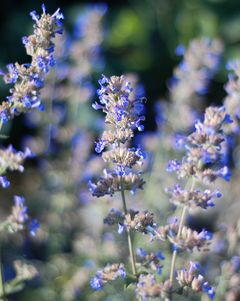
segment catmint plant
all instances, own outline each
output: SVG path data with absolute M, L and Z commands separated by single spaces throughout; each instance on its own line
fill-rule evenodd
M 101 87 L 98 91 L 99 101 L 93 104 L 93 108 L 97 110 L 100 109 L 106 114 L 105 120 L 107 127 L 104 131 L 101 138 L 96 142 L 95 149 L 97 153 L 102 153 L 103 160 L 111 165 L 110 169 L 104 169 L 104 176 L 99 179 L 95 182 L 89 181 L 89 187 L 93 196 L 100 197 L 107 195 L 113 196 L 118 191 L 121 196 L 123 209 L 123 213 L 115 210 L 111 210 L 110 215 L 105 219 L 105 223 L 110 224 L 118 223 L 118 233 L 120 233 L 126 228 L 128 240 L 128 244 L 132 273 L 136 277 L 137 273 L 136 264 L 136 260 L 133 247 L 131 226 L 124 224 L 129 219 L 129 223 L 133 222 L 135 227 L 138 223 L 140 230 L 141 217 L 137 217 L 138 213 L 129 211 L 127 205 L 125 193 L 127 190 L 134 194 L 137 189 L 142 189 L 144 184 L 141 173 L 138 169 L 134 169 L 134 166 L 141 165 L 145 155 L 140 148 L 132 148 L 128 146 L 134 135 L 134 131 L 137 130 L 141 132 L 144 128 L 141 122 L 145 119 L 142 113 L 144 106 L 142 99 L 131 98 L 132 89 L 130 83 L 126 81 L 124 77 L 113 76 L 109 78 L 103 75 L 99 82 Z M 100 285 L 98 279 L 99 271 L 90 283 L 94 289 L 99 289 Z M 145 220 L 145 214 L 143 214 L 142 220 Z M 138 222 L 133 221 L 136 218 Z
M 169 172 L 176 172 L 179 180 L 186 180 L 186 185 L 184 189 L 180 184 L 176 184 L 172 189 L 166 189 L 170 196 L 170 201 L 176 205 L 182 207 L 182 213 L 180 219 L 169 225 L 156 231 L 159 238 L 166 238 L 173 244 L 173 252 L 170 273 L 170 281 L 174 286 L 174 279 L 177 279 L 179 285 L 184 289 L 189 289 L 195 292 L 207 292 L 210 298 L 214 298 L 214 290 L 198 271 L 199 267 L 195 264 L 190 266 L 189 270 L 184 269 L 177 271 L 177 278 L 175 278 L 175 266 L 178 252 L 187 250 L 191 251 L 195 248 L 199 250 L 206 249 L 213 235 L 204 229 L 199 233 L 191 229 L 184 225 L 187 212 L 192 208 L 197 207 L 207 209 L 214 206 L 214 199 L 221 197 L 221 192 L 209 188 L 205 190 L 203 187 L 216 181 L 217 178 L 222 178 L 229 182 L 230 177 L 230 173 L 227 166 L 223 166 L 222 158 L 223 158 L 222 144 L 226 138 L 223 132 L 224 125 L 232 122 L 224 107 L 207 107 L 202 123 L 199 119 L 195 124 L 195 131 L 186 138 L 185 143 L 186 153 L 181 162 L 176 160 L 170 161 L 167 168 Z
M 224 100 L 224 104 L 228 113 L 232 116 L 233 121 L 227 128 L 226 126 L 226 131 L 230 134 L 239 134 L 240 115 L 239 108 L 239 96 L 240 78 L 239 80 L 240 72 L 240 61 L 238 60 L 230 60 L 227 64 L 227 69 L 230 71 L 228 77 L 228 81 L 225 86 L 225 90 L 227 94 Z
M 1 72 L 5 83 L 14 85 L 10 90 L 11 96 L 9 96 L 0 104 L 0 128 L 8 121 L 21 113 L 25 113 L 36 107 L 41 110 L 43 109 L 40 98 L 40 91 L 44 85 L 44 79 L 45 75 L 54 64 L 54 56 L 53 58 L 54 46 L 53 39 L 56 34 L 62 33 L 61 24 L 63 17 L 59 9 L 52 15 L 46 13 L 46 9 L 43 3 L 41 17 L 34 11 L 29 14 L 35 22 L 33 34 L 27 37 L 23 37 L 22 41 L 25 46 L 27 54 L 32 57 L 31 63 L 23 64 L 16 63 L 7 65 L 7 72 Z M 0 232 L 16 233 L 16 232 L 28 229 L 31 236 L 35 236 L 39 226 L 38 220 L 29 218 L 28 210 L 23 196 L 14 195 L 14 203 L 11 213 L 5 220 L 0 223 Z M 3 188 L 6 188 L 11 184 L 5 175 L 8 170 L 24 172 L 23 162 L 27 158 L 33 155 L 30 149 L 26 148 L 25 152 L 17 151 L 10 145 L 7 149 L 0 150 L 0 183 Z M 4 283 L 2 267 L 0 263 L 0 298 L 5 300 L 7 295 L 19 289 L 19 284 L 34 277 L 36 273 L 34 268 L 18 262 L 15 265 L 16 275 L 15 279 Z
M 175 131 L 180 132 L 188 131 L 193 125 L 195 120 L 198 116 L 201 108 L 204 105 L 203 100 L 203 96 L 207 94 L 210 81 L 216 72 L 218 68 L 223 48 L 222 44 L 219 40 L 215 39 L 212 40 L 206 37 L 192 40 L 187 48 L 180 44 L 176 49 L 176 55 L 183 57 L 183 58 L 179 65 L 175 68 L 173 76 L 169 83 L 169 88 L 170 92 L 169 96 L 170 100 L 170 107 L 168 111 L 168 119 L 170 122 L 170 126 L 174 128 Z M 184 114 L 184 118 L 176 120 L 175 116 L 180 113 Z
M 107 195 L 111 196 L 117 192 L 121 193 L 123 208 L 123 213 L 115 209 L 111 209 L 108 215 L 104 220 L 104 224 L 113 225 L 118 224 L 118 234 L 127 231 L 129 252 L 131 261 L 132 273 L 138 280 L 136 294 L 142 301 L 152 297 L 172 300 L 174 293 L 182 293 L 188 291 L 195 293 L 204 292 L 212 299 L 215 294 L 215 290 L 201 273 L 199 264 L 195 262 L 190 262 L 189 267 L 175 271 L 177 255 L 181 252 L 207 251 L 213 234 L 204 229 L 200 232 L 194 230 L 185 225 L 185 218 L 188 211 L 196 207 L 207 209 L 214 206 L 214 199 L 221 197 L 221 192 L 202 187 L 212 184 L 218 178 L 230 179 L 230 173 L 227 166 L 223 166 L 223 154 L 221 146 L 225 139 L 223 131 L 223 125 L 233 122 L 223 108 L 210 107 L 206 110 L 203 121 L 197 120 L 195 124 L 195 131 L 184 139 L 186 153 L 182 161 L 172 160 L 168 163 L 167 171 L 176 172 L 180 183 L 166 190 L 170 196 L 170 202 L 183 208 L 180 220 L 176 219 L 170 224 L 163 226 L 158 226 L 154 220 L 153 215 L 149 211 L 137 212 L 127 209 L 125 190 L 129 190 L 134 193 L 137 188 L 143 189 L 144 182 L 138 170 L 132 169 L 135 165 L 140 163 L 144 156 L 140 148 L 129 148 L 129 142 L 133 138 L 135 129 L 144 130 L 141 121 L 145 119 L 141 114 L 143 107 L 142 100 L 131 99 L 130 95 L 132 91 L 130 84 L 124 80 L 124 76 L 108 78 L 104 76 L 99 82 L 101 87 L 98 92 L 100 102 L 93 103 L 93 109 L 101 109 L 106 115 L 105 121 L 108 126 L 95 146 L 96 152 L 101 153 L 104 161 L 110 164 L 110 169 L 104 170 L 104 176 L 95 182 L 88 183 L 93 196 L 101 197 Z M 163 266 L 161 262 L 164 258 L 161 252 L 148 254 L 143 248 L 137 249 L 137 258 L 135 255 L 132 242 L 132 233 L 133 229 L 161 241 L 169 241 L 173 247 L 173 251 L 171 263 L 169 270 L 170 276 L 159 283 L 154 273 L 161 274 Z M 108 266 L 103 270 L 98 271 L 90 283 L 95 290 L 101 289 L 104 283 L 114 280 L 118 277 L 123 278 L 126 273 L 123 264 L 114 264 Z M 140 274 L 138 274 L 136 260 L 141 267 Z M 186 180 L 184 189 L 181 183 Z M 176 288 L 175 280 L 179 284 Z
M 23 64 L 16 63 L 7 65 L 7 72 L 2 72 L 3 78 L 6 84 L 13 84 L 13 86 L 10 90 L 11 95 L 6 98 L 6 100 L 1 103 L 0 110 L 0 115 L 1 123 L 5 123 L 16 115 L 27 112 L 34 108 L 37 108 L 43 111 L 43 106 L 40 97 L 40 91 L 44 85 L 44 78 L 49 69 L 54 66 L 55 62 L 53 54 L 54 50 L 54 45 L 53 40 L 56 34 L 62 34 L 61 21 L 63 16 L 59 9 L 52 15 L 47 14 L 44 3 L 42 6 L 42 15 L 40 16 L 33 10 L 30 15 L 35 23 L 34 26 L 34 32 L 29 36 L 22 37 L 22 42 L 26 48 L 26 52 L 31 58 L 31 62 Z

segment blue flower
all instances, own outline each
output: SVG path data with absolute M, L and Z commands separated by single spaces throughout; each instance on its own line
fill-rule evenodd
M 0 176 L 0 183 L 3 188 L 8 188 L 10 185 L 10 183 L 6 176 Z
M 168 163 L 166 170 L 168 172 L 173 172 L 179 170 L 181 164 L 180 163 L 178 160 L 170 160 Z
M 125 228 L 126 227 L 122 224 L 118 223 L 118 234 L 122 234 Z
M 23 38 L 22 36 L 22 42 L 24 45 L 28 44 L 29 40 L 28 42 L 28 37 L 24 36 Z
M 190 261 L 190 263 L 189 272 L 192 273 L 200 269 L 201 267 L 199 263 L 197 262 Z
M 101 290 L 103 286 L 103 283 L 101 278 L 97 275 L 95 275 L 90 281 L 90 286 L 95 290 Z
M 121 177 L 125 175 L 126 175 L 126 169 L 124 165 L 118 165 L 115 170 L 116 170 L 117 175 Z
M 156 255 L 158 259 L 165 260 L 165 256 L 163 255 L 161 251 L 157 251 L 159 252 L 156 252 Z
M 25 199 L 23 197 L 19 196 L 14 196 L 14 201 L 15 205 L 14 206 L 16 213 L 15 215 L 16 221 L 17 222 L 21 224 L 22 223 L 26 223 L 24 222 L 28 221 L 28 217 L 27 213 L 28 209 L 25 205 Z
M 31 221 L 28 226 L 30 235 L 33 236 L 35 236 L 37 231 L 38 231 L 38 230 L 40 226 L 39 222 L 35 219 L 31 220 Z
M 122 279 L 124 279 L 126 276 L 126 271 L 124 267 L 120 267 L 118 271 L 118 276 Z
M 97 110 L 101 109 L 105 108 L 104 107 L 96 102 L 93 104 L 92 105 L 93 109 Z
M 231 173 L 227 166 L 225 166 L 218 171 L 218 176 L 223 178 L 224 180 L 229 181 L 230 181 L 231 175 Z
M 108 78 L 104 75 L 102 73 L 102 77 L 99 81 L 98 79 L 98 83 L 102 86 L 108 83 L 109 82 Z
M 183 56 L 185 54 L 185 50 L 186 50 L 184 46 L 182 45 L 178 45 L 175 50 L 175 54 L 178 56 Z
M 116 120 L 120 122 L 126 115 L 126 113 L 125 109 L 118 106 L 115 107 Z
M 199 233 L 199 237 L 200 237 L 204 240 L 211 240 L 213 236 L 214 235 L 210 232 L 205 230 L 206 229 L 201 229 L 203 230 Z
M 10 83 L 14 83 L 12 84 L 16 83 L 17 80 L 19 76 L 19 73 L 16 68 L 13 64 L 9 64 L 5 67 L 8 69 L 8 80 L 6 80 Z
M 95 150 L 97 153 L 101 153 L 104 149 L 105 148 L 105 144 L 106 142 L 105 141 L 100 139 L 98 142 L 95 142 L 96 146 L 95 145 Z
M 3 124 L 7 123 L 10 119 L 11 117 L 11 115 L 10 115 L 8 110 L 6 109 L 5 109 L 1 111 L 0 114 L 0 119 Z
M 233 270 L 237 273 L 240 269 L 240 256 L 233 256 L 231 260 L 232 266 L 233 266 Z
M 138 248 L 136 252 L 139 257 L 143 257 L 147 256 L 147 254 L 146 250 L 145 250 L 142 248 Z
M 215 295 L 215 290 L 214 288 L 210 286 L 208 282 L 204 282 L 202 286 L 202 290 L 207 293 L 210 299 L 214 299 Z

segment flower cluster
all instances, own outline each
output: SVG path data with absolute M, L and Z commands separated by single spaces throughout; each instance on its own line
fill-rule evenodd
M 161 298 L 166 301 L 170 299 L 167 297 L 169 297 L 171 293 L 172 287 L 171 281 L 167 280 L 162 283 L 157 282 L 157 281 L 153 274 L 141 274 L 139 277 L 138 283 L 137 284 L 136 295 L 143 301 L 147 300 L 149 298 Z
M 23 37 L 22 41 L 25 46 L 27 54 L 31 56 L 32 60 L 30 64 L 24 64 L 20 65 L 19 63 L 11 64 L 7 65 L 7 73 L 1 72 L 6 83 L 15 85 L 10 90 L 11 96 L 7 97 L 7 100 L 2 102 L 0 106 L 0 117 L 1 123 L 5 123 L 16 115 L 30 111 L 33 108 L 44 109 L 40 99 L 40 91 L 44 85 L 44 79 L 45 75 L 54 64 L 54 59 L 53 55 L 54 49 L 54 44 L 52 41 L 56 34 L 62 33 L 61 25 L 61 20 L 63 16 L 58 9 L 53 15 L 47 14 L 44 4 L 42 7 L 43 12 L 41 16 L 40 16 L 34 11 L 30 13 L 32 19 L 36 22 L 34 26 L 34 33 L 27 37 Z
M 171 233 L 168 237 L 169 241 L 173 244 L 175 248 L 184 250 L 191 251 L 195 248 L 200 251 L 201 250 L 205 251 L 209 249 L 208 248 L 210 242 L 208 241 L 212 239 L 212 233 L 209 232 L 204 229 L 199 233 L 197 231 L 193 230 L 186 226 L 185 225 L 182 229 L 181 233 L 178 237 L 176 233 Z
M 109 212 L 107 216 L 104 219 L 104 224 L 111 225 L 118 225 L 118 233 L 121 234 L 123 232 L 124 228 L 124 222 L 125 218 L 123 213 L 120 211 L 113 208 L 109 211 Z
M 46 80 L 46 84 L 43 90 L 43 98 L 48 100 L 49 93 L 53 94 L 52 86 L 53 76 L 55 81 L 54 100 L 58 103 L 64 101 L 73 104 L 85 104 L 92 99 L 94 93 L 94 87 L 92 81 L 92 73 L 101 71 L 104 65 L 104 61 L 101 49 L 101 45 L 104 37 L 103 22 L 103 18 L 107 10 L 107 6 L 104 4 L 89 4 L 81 13 L 77 15 L 77 19 L 74 25 L 74 30 L 72 35 L 64 34 L 63 38 L 56 40 L 56 52 L 55 50 L 56 64 L 55 73 L 48 76 Z
M 223 178 L 227 181 L 230 179 L 230 173 L 227 167 L 228 166 L 218 167 L 224 154 L 220 145 L 225 141 L 225 136 L 223 132 L 223 125 L 232 122 L 228 114 L 225 113 L 224 107 L 219 108 L 215 107 L 210 107 L 206 109 L 203 123 L 198 120 L 195 125 L 195 131 L 186 138 L 186 155 L 181 162 L 174 160 L 170 161 L 168 165 L 168 171 L 176 171 L 179 178 L 187 178 L 192 177 L 201 182 L 210 183 L 215 181 L 218 177 Z M 181 198 L 184 198 L 185 190 L 178 189 L 178 194 L 182 194 Z M 195 204 L 199 202 L 201 208 L 205 206 L 201 206 L 201 200 L 197 200 Z M 215 193 L 211 194 L 208 191 L 208 195 L 215 196 Z M 174 195 L 177 191 L 174 189 L 172 191 Z M 195 198 L 199 192 L 197 190 L 194 197 Z
M 206 280 L 205 280 L 204 276 L 199 273 L 199 264 L 195 262 L 190 262 L 189 267 L 188 269 L 184 269 L 180 270 L 177 271 L 177 280 L 181 287 L 185 290 L 189 289 L 193 292 L 205 292 L 208 294 L 209 298 L 213 299 L 215 295 L 215 291 L 213 287 L 212 288 Z
M 118 225 L 118 233 L 120 234 L 122 233 L 124 229 L 129 229 L 137 231 L 141 233 L 146 234 L 149 232 L 149 227 L 153 229 L 156 225 L 154 221 L 153 213 L 151 213 L 147 210 L 139 212 L 140 211 L 129 210 L 129 212 L 125 215 L 120 211 L 113 208 L 112 208 L 107 216 L 104 220 L 104 223 L 110 225 Z
M 12 212 L 10 216 L 7 219 L 1 226 L 2 228 L 7 229 L 10 233 L 14 233 L 22 230 L 26 228 L 27 227 L 29 231 L 30 235 L 35 236 L 38 229 L 39 229 L 39 225 L 38 221 L 34 219 L 30 219 L 28 215 L 28 209 L 25 205 L 25 200 L 23 197 L 19 196 L 14 196 L 14 205 L 12 208 Z
M 84 11 L 79 15 L 75 24 L 74 32 L 74 36 L 75 40 L 72 44 L 69 53 L 71 60 L 75 62 L 70 71 L 69 75 L 71 82 L 78 81 L 84 83 L 85 81 L 85 89 L 87 89 L 87 84 L 92 86 L 88 79 L 93 70 L 101 69 L 103 62 L 103 58 L 101 54 L 101 45 L 103 41 L 104 33 L 102 23 L 103 16 L 106 14 L 107 9 L 107 5 L 102 3 L 103 4 L 88 5 Z
M 20 260 L 15 260 L 14 263 L 14 267 L 16 274 L 16 279 L 19 281 L 23 281 L 30 280 L 34 278 L 38 275 L 38 271 L 37 270 L 33 265 L 29 264 L 26 263 Z
M 188 209 L 199 207 L 205 209 L 214 206 L 214 198 L 221 198 L 221 193 L 216 190 L 204 189 L 204 185 L 214 183 L 217 178 L 222 178 L 229 182 L 230 177 L 230 173 L 227 166 L 224 166 L 224 155 L 223 144 L 226 140 L 226 136 L 223 131 L 224 126 L 232 122 L 224 107 L 208 107 L 205 112 L 203 121 L 197 120 L 195 124 L 195 131 L 185 138 L 181 136 L 182 144 L 185 148 L 185 155 L 181 161 L 175 160 L 168 161 L 167 172 L 176 172 L 179 180 L 186 179 L 186 186 L 182 189 L 182 185 L 178 183 L 171 189 L 165 189 L 170 196 L 170 202 L 178 206 L 183 207 L 182 211 L 181 220 L 175 219 L 173 223 L 158 228 L 151 232 L 152 235 L 161 240 L 168 240 L 173 246 L 173 252 L 171 264 L 170 280 L 173 284 L 174 278 L 174 271 L 177 255 L 179 251 L 192 251 L 196 249 L 199 251 L 209 251 L 208 247 L 213 234 L 203 229 L 200 233 L 184 225 L 185 218 Z M 195 264 L 190 264 L 190 270 L 182 270 L 177 272 L 177 278 L 180 287 L 184 289 L 188 287 L 195 292 L 206 291 L 211 299 L 214 297 L 214 289 L 205 281 L 203 276 L 198 273 Z M 201 188 L 196 188 L 197 183 Z
M 28 157 L 32 157 L 33 155 L 30 149 L 26 148 L 24 152 L 18 151 L 15 150 L 12 145 L 8 145 L 7 149 L 1 149 L 0 152 L 0 175 L 4 175 L 8 170 L 13 171 L 17 170 L 18 171 L 23 172 L 24 170 L 23 161 Z M 6 176 L 0 176 L 0 183 L 3 188 L 5 188 L 9 187 L 10 183 L 7 178 Z
M 141 265 L 142 268 L 151 269 L 152 271 L 156 271 L 159 276 L 162 272 L 163 265 L 160 262 L 166 258 L 162 255 L 161 251 L 159 251 L 155 253 L 154 252 L 148 253 L 144 250 L 145 249 L 140 248 L 138 249 L 137 250 L 137 257 L 138 261 Z
M 147 234 L 149 232 L 149 228 L 151 228 L 151 229 L 156 227 L 156 224 L 154 220 L 154 216 L 153 213 L 149 212 L 148 210 L 140 211 L 135 211 L 131 210 L 125 217 L 125 225 L 126 227 L 134 230 L 139 232 L 143 234 Z
M 95 290 L 100 290 L 104 284 L 115 280 L 118 278 L 123 279 L 126 277 L 126 273 L 125 268 L 123 264 L 108 264 L 103 270 L 99 270 L 91 280 L 90 283 L 91 287 Z
M 181 206 L 187 206 L 190 208 L 201 207 L 199 208 L 207 209 L 208 207 L 212 207 L 214 206 L 214 202 L 212 201 L 216 198 L 220 198 L 222 194 L 218 191 L 211 191 L 210 189 L 206 189 L 203 191 L 197 190 L 190 191 L 186 189 L 183 189 L 180 184 L 176 184 L 173 188 L 167 188 L 165 191 L 171 195 L 169 196 L 171 196 L 169 201 L 176 205 Z
M 240 296 L 240 256 L 233 256 L 230 263 L 230 279 L 229 277 L 227 292 L 225 297 L 226 299 L 226 301 L 235 301 L 239 300 Z
M 236 60 L 232 61 L 229 61 L 227 65 L 227 69 L 232 72 L 229 74 L 229 78 L 227 83 L 225 87 L 225 91 L 227 92 L 227 95 L 224 100 L 224 107 L 225 105 L 227 111 L 232 117 L 233 121 L 226 129 L 228 133 L 239 133 L 240 119 L 240 104 L 239 100 L 240 92 L 240 60 Z
M 179 229 L 179 225 L 177 221 L 176 222 L 163 226 L 158 227 L 152 234 L 154 238 L 157 238 L 163 241 L 169 240 L 168 241 L 173 244 L 174 248 L 174 249 L 181 250 L 193 251 L 195 248 L 199 251 L 204 250 L 204 251 L 208 250 L 208 247 L 212 238 L 212 233 L 204 229 L 203 228 L 201 232 L 198 232 L 186 226 L 182 226 L 181 232 L 178 236 Z
M 179 66 L 175 69 L 174 74 L 169 86 L 170 90 L 171 107 L 169 116 L 172 126 L 174 126 L 177 131 L 189 129 L 193 124 L 197 114 L 197 105 L 199 108 L 199 100 L 200 96 L 206 94 L 208 90 L 208 84 L 218 67 L 223 47 L 219 40 L 211 40 L 207 38 L 198 39 L 192 40 L 188 48 L 186 49 L 181 45 L 177 47 L 176 52 L 177 55 L 184 56 Z M 183 113 L 185 118 L 178 119 L 176 123 L 176 116 Z
M 90 182 L 90 189 L 93 195 L 99 197 L 107 194 L 112 195 L 117 191 L 121 191 L 121 189 L 128 190 L 134 193 L 138 188 L 142 189 L 144 184 L 140 171 L 134 171 L 132 167 L 137 164 L 141 165 L 141 161 L 145 156 L 140 148 L 129 148 L 125 145 L 133 138 L 135 129 L 142 131 L 144 128 L 140 121 L 144 121 L 144 117 L 141 113 L 143 109 L 143 99 L 133 99 L 130 97 L 132 90 L 130 83 L 125 81 L 124 77 L 113 76 L 109 78 L 103 76 L 99 82 L 101 86 L 98 92 L 100 103 L 93 104 L 94 109 L 102 109 L 106 116 L 105 121 L 110 127 L 104 131 L 101 139 L 97 142 L 95 148 L 96 152 L 101 153 L 105 148 L 109 148 L 109 150 L 104 152 L 102 156 L 104 160 L 115 164 L 114 170 L 105 170 L 104 177 L 101 178 L 95 183 Z

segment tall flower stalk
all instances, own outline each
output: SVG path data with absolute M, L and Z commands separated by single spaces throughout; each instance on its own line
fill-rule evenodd
M 44 84 L 45 75 L 55 63 L 53 55 L 54 49 L 53 37 L 57 34 L 62 33 L 61 20 L 63 16 L 59 9 L 52 15 L 46 13 L 46 9 L 43 3 L 41 17 L 34 11 L 29 14 L 35 22 L 33 34 L 27 37 L 23 37 L 22 41 L 25 46 L 27 54 L 32 58 L 30 63 L 22 64 L 17 63 L 7 65 L 7 72 L 0 71 L 6 84 L 14 84 L 10 91 L 11 95 L 1 102 L 0 109 L 0 131 L 4 124 L 17 115 L 27 112 L 34 108 L 43 109 L 40 97 L 40 92 Z M 25 199 L 20 196 L 14 196 L 14 204 L 10 215 L 0 223 L 0 232 L 15 233 L 28 228 L 30 235 L 34 236 L 39 227 L 37 220 L 31 219 L 28 214 L 28 209 L 25 205 Z M 23 163 L 26 158 L 32 155 L 31 151 L 27 148 L 25 152 L 17 151 L 11 145 L 6 149 L 0 149 L 0 185 L 4 188 L 8 188 L 10 183 L 5 175 L 8 170 L 12 171 L 16 170 L 22 172 L 24 171 Z M 23 273 L 19 277 L 18 272 L 21 270 L 26 272 L 27 266 L 23 264 L 16 268 L 16 276 L 12 281 L 5 282 L 3 278 L 3 271 L 2 258 L 0 258 L 0 296 L 1 300 L 6 300 L 6 295 L 14 292 L 19 289 L 17 285 L 36 276 L 36 270 L 32 268 L 32 272 L 27 273 Z M 0 245 L 1 251 L 3 246 Z
M 5 123 L 16 115 L 27 112 L 34 108 L 38 108 L 39 110 L 43 110 L 43 106 L 40 97 L 40 92 L 44 85 L 45 74 L 49 71 L 50 68 L 54 66 L 55 62 L 53 54 L 54 50 L 54 45 L 53 40 L 56 34 L 62 34 L 61 21 L 63 16 L 59 9 L 52 15 L 46 13 L 46 9 L 43 3 L 42 8 L 43 12 L 41 16 L 37 15 L 36 11 L 32 11 L 30 15 L 35 22 L 34 27 L 34 32 L 29 36 L 25 36 L 21 39 L 26 49 L 27 54 L 31 57 L 31 62 L 23 64 L 16 63 L 7 65 L 7 72 L 0 72 L 3 76 L 5 83 L 14 85 L 10 90 L 11 95 L 6 98 L 7 99 L 0 104 L 0 117 L 1 123 Z
M 180 220 L 176 225 L 176 229 L 175 234 L 170 234 L 170 240 L 174 246 L 174 250 L 172 256 L 170 274 L 170 281 L 173 285 L 174 279 L 175 267 L 177 256 L 179 250 L 188 248 L 192 249 L 192 246 L 200 247 L 198 240 L 194 240 L 194 235 L 184 225 L 186 215 L 189 209 L 196 207 L 200 207 L 204 209 L 214 206 L 213 199 L 221 197 L 220 191 L 212 191 L 209 189 L 196 189 L 197 183 L 201 188 L 214 182 L 219 178 L 223 178 L 228 181 L 230 178 L 230 173 L 227 166 L 222 166 L 222 162 L 224 157 L 224 153 L 221 146 L 225 140 L 225 136 L 223 132 L 223 128 L 224 124 L 232 122 L 226 113 L 224 108 L 210 107 L 206 110 L 203 122 L 197 121 L 195 125 L 195 131 L 187 137 L 185 142 L 186 148 L 186 154 L 181 161 L 173 160 L 168 163 L 168 171 L 175 171 L 180 179 L 184 179 L 188 181 L 185 189 L 181 188 L 181 184 L 176 184 L 174 188 L 167 190 L 170 195 L 170 201 L 175 204 L 182 207 L 182 212 Z M 211 234 L 204 230 L 198 236 L 205 241 L 211 240 Z M 210 298 L 214 298 L 214 290 L 209 286 L 208 294 Z M 185 282 L 180 278 L 185 276 L 178 272 L 177 280 L 180 284 Z M 204 286 L 200 287 L 204 292 Z M 189 188 L 189 183 L 191 183 Z
M 140 148 L 130 148 L 129 144 L 134 135 L 134 130 L 143 131 L 144 127 L 141 123 L 145 118 L 141 113 L 144 107 L 142 99 L 137 99 L 129 97 L 133 91 L 129 82 L 127 82 L 123 76 L 119 77 L 115 76 L 108 78 L 103 76 L 99 83 L 101 87 L 98 91 L 99 99 L 100 103 L 93 104 L 93 109 L 101 109 L 106 115 L 105 121 L 108 127 L 103 133 L 101 138 L 96 144 L 95 151 L 102 154 L 103 160 L 111 165 L 111 169 L 104 171 L 104 176 L 99 179 L 96 183 L 90 182 L 90 190 L 94 196 L 100 197 L 106 195 L 112 195 L 116 192 L 120 192 L 121 194 L 123 208 L 125 217 L 129 214 L 125 196 L 125 191 L 131 191 L 133 194 L 138 188 L 142 189 L 144 184 L 140 171 L 133 168 L 136 164 L 141 165 L 141 160 L 145 157 Z M 131 231 L 130 227 L 127 227 L 128 246 L 132 270 L 132 273 L 135 277 L 137 273 Z M 122 232 L 120 223 L 120 227 L 119 232 Z
M 195 120 L 201 113 L 202 108 L 205 106 L 204 97 L 207 93 L 210 82 L 217 70 L 220 62 L 223 49 L 222 43 L 216 39 L 212 40 L 206 37 L 192 40 L 187 48 L 181 45 L 176 48 L 176 54 L 183 57 L 180 63 L 175 69 L 173 76 L 169 83 L 169 93 L 170 102 L 168 112 L 168 120 L 172 128 L 177 132 L 189 132 L 193 125 Z M 184 118 L 178 119 L 176 121 L 176 114 L 180 113 L 184 114 Z

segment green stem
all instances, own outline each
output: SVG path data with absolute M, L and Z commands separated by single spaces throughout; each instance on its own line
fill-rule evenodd
M 1 295 L 0 300 L 1 300 L 5 301 L 6 299 L 5 294 L 5 290 L 3 276 L 3 271 L 2 256 L 2 246 L 0 246 L 0 297 Z
M 188 207 L 186 206 L 184 206 L 182 211 L 180 220 L 179 225 L 177 236 L 178 239 L 181 236 L 182 230 L 184 226 L 185 219 Z M 170 274 L 170 278 L 169 278 L 171 283 L 173 284 L 174 272 L 176 262 L 177 254 L 177 250 L 174 250 L 172 257 L 171 264 Z M 190 191 L 193 191 L 195 184 L 195 177 L 194 179 L 193 177 L 191 186 Z
M 182 212 L 180 221 L 177 235 L 178 239 L 181 235 L 181 234 L 184 224 L 185 217 L 187 212 L 187 208 L 188 207 L 184 206 Z M 177 254 L 177 250 L 174 250 L 172 257 L 171 263 L 170 278 L 170 282 L 173 283 L 174 271 L 175 266 L 176 262 Z
M 2 247 L 0 244 L 0 294 L 1 298 L 0 300 L 6 301 L 5 294 L 4 282 L 3 277 L 3 271 L 2 256 Z M 2 119 L 0 122 L 0 131 L 1 131 L 3 124 Z
M 132 270 L 133 275 L 136 276 L 137 274 L 135 259 L 135 257 L 133 247 L 131 231 L 128 227 L 127 229 L 127 233 L 128 245 L 130 258 Z M 121 192 L 123 207 L 125 216 L 127 214 L 128 214 L 126 202 L 124 190 L 123 185 L 123 180 L 121 176 L 120 180 L 121 184 Z

